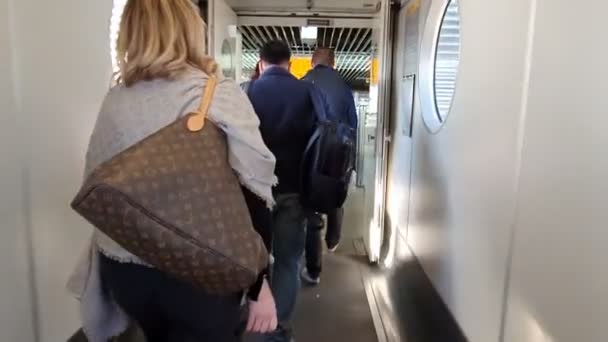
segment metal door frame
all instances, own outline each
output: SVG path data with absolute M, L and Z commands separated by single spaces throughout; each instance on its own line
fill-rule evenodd
M 391 0 L 382 0 L 381 12 L 379 14 L 382 24 L 382 32 L 379 43 L 382 48 L 380 55 L 381 67 L 379 71 L 378 109 L 376 137 L 380 137 L 376 141 L 376 177 L 374 205 L 374 213 L 370 229 L 378 229 L 380 232 L 379 246 L 369 246 L 369 258 L 372 263 L 376 263 L 379 261 L 385 227 L 386 197 L 386 191 L 389 143 L 391 139 L 390 131 L 391 91 L 391 81 L 393 46 L 393 22 L 394 18 L 393 14 L 395 6 L 398 2 Z

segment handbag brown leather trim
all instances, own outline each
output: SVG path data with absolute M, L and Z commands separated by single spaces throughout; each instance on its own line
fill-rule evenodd
M 202 130 L 205 124 L 206 119 L 211 103 L 213 96 L 217 83 L 217 79 L 214 77 L 209 77 L 207 84 L 205 88 L 201 102 L 197 111 L 189 114 L 189 117 L 187 121 L 187 125 L 188 129 L 192 132 L 198 132 Z

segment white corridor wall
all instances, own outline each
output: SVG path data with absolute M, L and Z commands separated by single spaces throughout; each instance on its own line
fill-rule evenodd
M 479 0 L 464 0 L 460 2 L 461 22 L 461 62 L 453 106 L 444 127 L 436 134 L 430 134 L 422 121 L 420 106 L 416 106 L 413 137 L 412 177 L 408 242 L 435 286 L 471 342 L 498 342 L 502 318 L 503 298 L 515 201 L 519 152 L 521 107 L 526 60 L 528 24 L 530 15 L 530 0 L 495 1 Z M 422 1 L 422 8 L 428 8 L 430 0 Z
M 563 0 L 515 0 L 509 1 L 461 0 L 462 34 L 461 63 L 453 107 L 444 127 L 435 135 L 424 128 L 419 107 L 415 113 L 411 207 L 408 230 L 408 242 L 443 299 L 471 342 L 597 342 L 606 340 L 605 323 L 608 312 L 608 278 L 606 274 L 608 205 L 607 107 L 608 49 L 604 16 L 608 11 L 608 3 L 594 0 L 571 1 Z M 423 9 L 431 0 L 422 1 Z
M 91 230 L 90 226 L 73 213 L 69 205 L 82 180 L 84 154 L 94 121 L 104 95 L 110 83 L 111 69 L 108 33 L 112 0 L 56 0 L 52 1 L 34 0 L 10 0 L 12 5 L 13 48 L 17 68 L 15 73 L 22 130 L 14 134 L 23 144 L 24 149 L 18 152 L 25 161 L 29 215 L 28 225 L 30 229 L 36 287 L 38 330 L 41 342 L 64 341 L 80 327 L 76 301 L 67 294 L 65 288 L 66 281 L 84 247 Z M 2 339 L 3 341 L 30 342 L 34 339 Z M 3 232 L 2 244 L 7 233 Z
M 608 256 L 608 178 L 608 131 L 608 86 L 605 81 L 608 76 L 608 45 L 606 41 L 605 15 L 608 11 L 608 2 L 592 0 L 580 0 L 575 3 L 565 0 L 535 0 L 536 8 L 530 66 L 529 91 L 527 95 L 525 137 L 524 141 L 513 254 L 513 259 L 504 342 L 598 342 L 607 340 L 606 323 L 608 316 L 608 275 L 606 271 Z

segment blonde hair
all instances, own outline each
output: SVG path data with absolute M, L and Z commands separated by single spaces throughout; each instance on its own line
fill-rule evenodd
M 175 78 L 190 68 L 196 68 L 210 75 L 216 74 L 218 68 L 216 62 L 210 57 L 205 54 L 205 24 L 191 0 L 128 0 L 123 12 L 117 44 L 117 64 L 119 68 L 119 81 L 129 86 L 141 80 L 149 80 L 157 78 Z

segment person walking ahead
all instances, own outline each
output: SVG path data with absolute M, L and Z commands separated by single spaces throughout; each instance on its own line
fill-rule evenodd
M 335 62 L 335 55 L 333 49 L 321 47 L 316 49 L 312 59 L 313 69 L 306 74 L 303 80 L 313 83 L 323 94 L 329 108 L 329 112 L 333 115 L 332 119 L 347 124 L 356 131 L 357 125 L 357 114 L 353 94 L 349 86 L 334 68 Z M 322 257 L 323 253 L 322 240 L 323 221 L 321 215 L 317 213 L 309 213 L 308 220 L 306 248 L 306 267 L 302 272 L 302 277 L 308 284 L 319 284 L 322 267 Z M 340 241 L 344 211 L 344 208 L 337 208 L 327 214 L 327 230 L 325 238 L 328 249 L 332 252 L 336 250 Z
M 274 211 L 273 240 L 273 254 L 276 261 L 273 265 L 271 287 L 275 297 L 280 328 L 278 333 L 268 337 L 268 341 L 289 341 L 291 337 L 289 322 L 293 313 L 299 288 L 299 262 L 304 250 L 305 243 L 306 215 L 300 199 L 301 162 L 307 145 L 316 127 L 316 116 L 312 99 L 314 89 L 311 84 L 296 79 L 289 71 L 291 52 L 288 46 L 280 41 L 270 41 L 263 46 L 260 53 L 261 63 L 261 77 L 251 82 L 247 93 L 261 122 L 260 127 L 263 139 L 277 159 L 276 173 L 278 177 L 278 184 L 274 189 L 277 205 Z
M 259 121 L 247 98 L 234 81 L 219 77 L 217 63 L 205 54 L 204 23 L 190 0 L 129 0 L 125 7 L 118 41 L 119 83 L 108 92 L 98 115 L 87 153 L 85 174 L 90 175 L 97 167 L 142 140 L 198 108 L 203 91 L 211 77 L 219 78 L 207 117 L 227 134 L 229 166 L 237 173 L 251 213 L 253 225 L 270 248 L 271 213 L 268 209 L 273 203 L 272 186 L 276 181 L 274 174 L 275 158 L 263 142 L 259 129 Z M 235 342 L 239 340 L 242 292 L 220 296 L 195 288 L 146 263 L 100 231 L 96 231 L 87 253 L 70 279 L 68 289 L 80 300 L 83 328 L 90 342 L 105 342 L 122 333 L 132 320 L 141 328 L 148 342 L 216 341 Z M 249 311 L 248 330 L 255 332 L 273 331 L 277 325 L 275 304 L 263 271 L 257 282 L 249 291 Z

